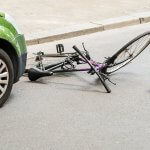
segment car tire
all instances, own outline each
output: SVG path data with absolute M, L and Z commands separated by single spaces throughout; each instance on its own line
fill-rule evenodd
M 10 58 L 4 50 L 0 49 L 0 107 L 2 107 L 7 100 L 11 92 L 14 80 L 14 71 L 12 62 Z

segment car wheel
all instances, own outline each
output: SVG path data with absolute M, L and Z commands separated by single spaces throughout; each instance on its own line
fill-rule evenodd
M 13 66 L 12 62 L 10 58 L 4 50 L 0 49 L 0 107 L 2 107 L 4 103 L 5 103 L 9 96 L 10 95 L 13 84 L 14 78 L 14 73 Z

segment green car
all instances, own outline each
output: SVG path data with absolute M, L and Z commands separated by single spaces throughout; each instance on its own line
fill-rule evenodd
M 20 32 L 13 19 L 8 15 L 6 13 L 0 12 L 0 107 L 2 107 L 4 103 L 5 103 L 9 96 L 10 95 L 13 84 L 17 82 L 24 72 L 25 70 L 27 55 L 26 45 L 24 37 L 24 35 Z

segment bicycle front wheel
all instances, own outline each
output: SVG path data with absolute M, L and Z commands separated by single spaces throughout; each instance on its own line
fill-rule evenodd
M 129 42 L 124 46 L 116 53 L 106 61 L 107 65 L 106 72 L 108 74 L 110 74 L 118 70 L 126 65 L 139 55 L 150 43 L 150 32 L 145 32 L 147 33 L 144 33 L 135 38 Z

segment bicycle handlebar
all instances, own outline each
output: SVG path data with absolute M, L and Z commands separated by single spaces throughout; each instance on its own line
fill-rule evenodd
M 94 71 L 97 75 L 105 88 L 108 93 L 112 92 L 111 91 L 110 89 L 105 82 L 102 76 L 95 68 L 91 63 L 81 51 L 74 45 L 73 48 L 84 60 L 85 58 L 85 60 Z

